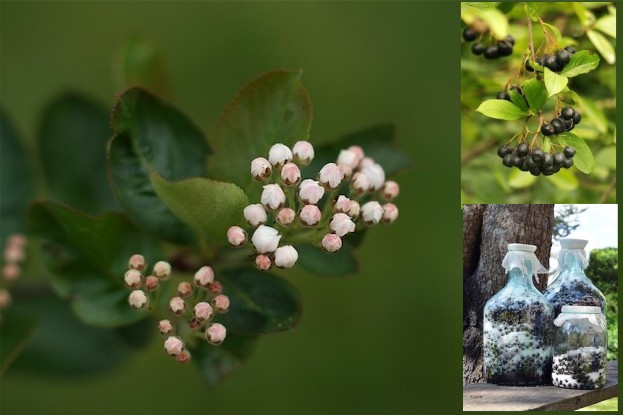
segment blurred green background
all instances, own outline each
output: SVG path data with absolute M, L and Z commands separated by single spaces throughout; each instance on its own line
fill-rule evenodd
M 133 32 L 151 41 L 162 50 L 170 82 L 170 100 L 207 133 L 221 110 L 242 85 L 261 72 L 279 67 L 304 68 L 303 82 L 314 102 L 313 142 L 319 142 L 380 122 L 395 122 L 399 145 L 413 157 L 413 168 L 398 178 L 403 190 L 397 202 L 402 214 L 394 226 L 374 228 L 359 251 L 361 274 L 343 279 L 318 278 L 297 269 L 284 275 L 302 291 L 305 307 L 303 317 L 295 332 L 264 337 L 247 364 L 214 390 L 207 390 L 197 370 L 166 359 L 156 335 L 149 348 L 103 376 L 88 378 L 57 378 L 10 372 L 2 379 L 0 395 L 1 414 L 122 414 L 192 411 L 232 413 L 316 413 L 404 414 L 427 408 L 442 412 L 457 411 L 461 404 L 461 299 L 460 268 L 461 223 L 459 189 L 459 37 L 456 31 L 459 3 L 359 2 L 338 3 L 284 2 L 161 2 L 26 3 L 2 1 L 0 18 L 1 102 L 32 148 L 44 104 L 68 89 L 84 92 L 111 109 L 118 89 L 113 74 L 114 61 Z

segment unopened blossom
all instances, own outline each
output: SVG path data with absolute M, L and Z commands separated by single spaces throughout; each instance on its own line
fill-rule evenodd
M 203 287 L 208 287 L 214 280 L 214 274 L 213 269 L 209 266 L 203 266 L 195 273 L 194 277 L 194 281 L 196 285 Z
M 360 211 L 360 205 L 357 201 L 351 200 L 350 207 L 349 211 L 347 213 L 352 219 L 356 219 L 359 217 Z
M 295 264 L 298 259 L 298 253 L 294 247 L 289 245 L 277 248 L 274 255 L 274 259 L 275 265 L 281 268 L 291 268 Z
M 281 143 L 277 143 L 272 146 L 269 151 L 269 157 L 268 159 L 271 164 L 276 167 L 282 167 L 286 162 L 292 161 L 293 156 L 292 151 L 288 147 Z
M 342 173 L 344 178 L 347 179 L 348 179 L 352 176 L 353 172 L 353 168 L 347 165 L 341 164 L 337 164 L 338 167 Z
M 12 300 L 9 291 L 4 289 L 0 289 L 0 309 L 2 309 L 6 308 L 11 304 Z
M 334 189 L 338 187 L 344 178 L 344 174 L 340 168 L 334 163 L 329 163 L 322 167 L 318 175 L 318 179 L 320 184 L 331 189 Z
M 228 296 L 223 294 L 221 294 L 214 297 L 214 307 L 218 312 L 222 313 L 226 312 L 229 308 L 230 304 L 230 300 Z
M 262 204 L 253 204 L 246 206 L 243 210 L 243 214 L 245 219 L 250 225 L 255 227 L 266 222 L 267 220 L 267 214 Z
M 191 356 L 190 352 L 187 351 L 189 350 L 183 350 L 181 353 L 176 356 L 175 355 L 175 360 L 180 363 L 187 363 L 191 360 Z
M 277 184 L 268 184 L 263 187 L 263 191 L 261 195 L 261 202 L 264 207 L 271 210 L 276 210 L 282 207 L 285 203 L 286 197 L 284 192 L 281 187 Z
M 8 246 L 12 246 L 24 248 L 27 244 L 27 240 L 25 236 L 21 234 L 11 234 L 7 239 L 7 244 Z
M 381 188 L 380 192 L 382 197 L 386 199 L 387 200 L 392 200 L 398 196 L 400 191 L 399 184 L 394 181 L 386 181 Z
M 197 303 L 194 308 L 194 316 L 198 319 L 202 321 L 203 321 L 207 320 L 211 318 L 213 313 L 213 309 L 212 306 L 207 302 L 203 301 L 198 303 Z
M 192 285 L 188 282 L 187 281 L 183 281 L 178 284 L 178 292 L 179 296 L 184 297 L 186 297 L 192 294 L 193 290 L 193 289 Z
M 25 253 L 23 248 L 19 246 L 7 246 L 7 247 L 4 252 L 4 260 L 7 262 L 22 262 L 25 258 Z
M 293 145 L 292 151 L 295 161 L 303 165 L 308 165 L 313 159 L 315 155 L 314 149 L 312 144 L 307 141 L 298 141 Z
M 168 262 L 164 261 L 159 261 L 154 265 L 153 270 L 153 275 L 159 278 L 167 278 L 171 273 L 171 266 Z
M 147 263 L 143 255 L 137 254 L 135 254 L 130 257 L 128 264 L 130 269 L 134 269 L 140 271 L 142 271 L 146 269 L 147 265 Z
M 322 214 L 319 208 L 315 205 L 304 205 L 299 215 L 300 219 L 303 224 L 308 226 L 312 226 L 316 225 L 320 221 Z
M 173 327 L 171 322 L 167 319 L 164 319 L 158 322 L 158 329 L 161 334 L 168 334 L 172 332 L 173 331 Z
M 253 234 L 252 238 L 252 242 L 255 248 L 258 253 L 267 253 L 274 252 L 277 248 L 282 235 L 279 235 L 277 230 L 271 227 L 263 225 L 260 225 Z
M 222 292 L 223 288 L 222 283 L 219 281 L 215 281 L 209 285 L 209 291 L 213 294 L 219 294 Z
M 364 168 L 372 166 L 372 165 L 376 164 L 374 160 L 370 157 L 365 157 L 360 161 L 359 168 L 360 170 Z
M 351 170 L 357 167 L 360 160 L 355 152 L 349 149 L 345 149 L 340 151 L 337 161 L 338 166 L 342 165 L 345 166 L 350 167 Z
M 333 233 L 329 233 L 324 236 L 321 242 L 322 249 L 327 252 L 332 253 L 338 251 L 342 246 L 342 239 L 338 235 Z
M 145 288 L 149 291 L 153 291 L 157 289 L 159 285 L 159 279 L 152 275 L 145 278 L 145 282 L 144 284 Z
M 205 337 L 208 342 L 214 345 L 221 344 L 224 340 L 226 336 L 226 328 L 222 324 L 218 323 L 214 323 L 208 327 L 205 332 Z
M 354 154 L 356 158 L 355 167 L 358 167 L 365 155 L 363 150 L 360 146 L 354 145 L 353 145 L 346 149 Z
M 272 266 L 272 262 L 269 256 L 262 254 L 256 256 L 255 261 L 256 266 L 258 270 L 263 271 L 268 271 Z
M 296 216 L 296 212 L 293 209 L 289 208 L 284 208 L 280 209 L 276 217 L 276 222 L 282 226 L 287 226 L 291 224 L 294 220 Z
M 351 181 L 351 185 L 352 189 L 359 193 L 363 193 L 367 192 L 370 188 L 370 182 L 367 176 L 360 172 L 356 172 L 352 177 Z
M 291 162 L 287 162 L 283 167 L 281 171 L 281 179 L 284 184 L 288 186 L 291 186 L 296 184 L 300 181 L 301 177 L 301 173 L 299 167 L 295 164 Z
M 383 210 L 382 221 L 385 223 L 391 223 L 395 221 L 398 216 L 399 212 L 397 206 L 392 203 L 387 203 L 382 206 Z
M 351 200 L 343 195 L 340 195 L 336 201 L 334 206 L 334 210 L 335 212 L 348 213 L 350 209 L 351 205 Z
M 342 237 L 347 234 L 355 231 L 355 224 L 347 214 L 341 213 L 335 213 L 330 222 L 330 229 L 334 232 L 339 236 Z
M 231 226 L 227 232 L 227 237 L 229 242 L 232 246 L 237 247 L 243 245 L 247 240 L 247 235 L 244 229 L 238 226 Z
M 130 269 L 125 273 L 124 280 L 127 287 L 132 288 L 137 288 L 141 286 L 142 282 L 142 277 L 141 272 L 135 269 Z
M 251 161 L 251 174 L 253 178 L 259 181 L 263 181 L 267 179 L 271 176 L 272 170 L 272 166 L 270 162 L 266 159 L 262 157 L 258 157 Z
M 299 186 L 299 196 L 301 200 L 304 204 L 317 204 L 323 196 L 325 191 L 324 189 L 318 182 L 311 179 L 303 180 Z
M 12 263 L 5 263 L 2 268 L 2 275 L 5 280 L 9 281 L 13 281 L 17 279 L 20 275 L 21 273 L 21 269 L 20 265 L 10 262 Z
M 366 176 L 370 184 L 370 190 L 379 190 L 383 185 L 385 181 L 385 173 L 383 169 L 379 164 L 374 163 L 362 168 L 361 173 Z
M 172 298 L 171 298 L 169 302 L 169 307 L 173 314 L 178 315 L 180 315 L 184 313 L 186 306 L 185 302 L 181 297 L 177 296 Z
M 379 223 L 383 216 L 384 211 L 382 207 L 379 202 L 375 201 L 371 201 L 364 204 L 361 208 L 361 216 L 364 222 L 368 224 L 375 224 Z
M 130 293 L 130 294 L 128 298 L 128 301 L 131 307 L 137 309 L 141 309 L 145 307 L 147 303 L 147 297 L 145 293 L 141 290 L 135 290 Z
M 169 336 L 164 343 L 164 347 L 167 353 L 172 356 L 176 356 L 181 354 L 184 349 L 184 344 L 180 338 L 175 336 Z

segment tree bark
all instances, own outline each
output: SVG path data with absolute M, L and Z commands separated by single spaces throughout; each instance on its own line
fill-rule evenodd
M 463 385 L 483 381 L 482 337 L 483 309 L 486 301 L 490 298 L 506 284 L 506 276 L 501 264 L 507 250 L 507 244 L 512 243 L 532 244 L 537 246 L 536 257 L 548 269 L 554 221 L 554 205 L 464 205 L 463 210 L 464 223 L 463 228 L 463 345 L 464 349 L 463 360 Z M 547 286 L 547 278 L 544 274 L 535 285 L 541 292 Z

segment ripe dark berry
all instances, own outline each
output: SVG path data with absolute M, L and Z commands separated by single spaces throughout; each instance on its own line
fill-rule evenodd
M 475 43 L 474 43 L 471 50 L 474 55 L 480 55 L 484 53 L 486 49 L 486 46 L 479 42 Z
M 551 119 L 550 124 L 554 129 L 555 134 L 559 134 L 563 132 L 565 130 L 565 126 L 562 120 L 556 118 L 552 120 Z
M 515 42 L 515 40 L 513 36 L 512 35 L 508 35 L 504 40 L 510 44 L 510 45 L 514 46 Z
M 582 117 L 581 113 L 576 110 L 574 115 L 572 119 L 573 119 L 574 125 L 576 125 L 580 123 Z
M 516 85 L 514 85 L 509 88 L 512 90 L 513 90 L 521 95 L 523 95 L 524 94 L 522 89 L 518 86 Z
M 527 155 L 529 150 L 528 145 L 525 143 L 521 143 L 516 147 L 516 151 L 519 156 L 522 157 Z
M 554 55 L 548 55 L 544 58 L 543 65 L 543 66 L 548 68 L 554 72 L 557 68 L 557 61 Z
M 551 154 L 549 153 L 545 153 L 542 158 L 541 161 L 541 165 L 542 169 L 545 169 L 552 166 L 553 164 L 553 158 Z
M 539 176 L 541 174 L 541 170 L 539 166 L 536 167 L 530 170 L 530 174 L 534 176 Z
M 503 165 L 507 167 L 513 167 L 514 165 L 514 158 L 515 156 L 513 154 L 509 153 L 510 154 L 506 154 L 503 158 Z
M 525 69 L 529 72 L 534 72 L 534 68 L 531 65 L 529 60 L 528 58 L 525 62 Z
M 559 152 L 555 153 L 552 157 L 553 159 L 553 163 L 555 166 L 559 166 L 563 163 L 565 158 L 563 154 Z
M 496 97 L 498 99 L 504 100 L 511 101 L 510 96 L 506 91 L 501 91 L 503 92 L 498 93 Z
M 572 158 L 575 156 L 576 152 L 575 148 L 571 146 L 567 146 L 564 150 L 564 155 L 568 158 Z
M 555 133 L 555 128 L 551 124 L 545 123 L 541 126 L 541 133 L 545 136 L 549 136 Z
M 562 119 L 565 125 L 565 131 L 569 131 L 573 129 L 574 128 L 574 124 L 572 119 L 567 120 L 563 119 Z
M 544 152 L 540 149 L 537 148 L 533 149 L 530 155 L 535 162 L 540 162 L 544 155 Z
M 568 169 L 573 166 L 574 162 L 572 158 L 565 158 L 563 162 L 562 167 Z
M 513 165 L 517 167 L 521 167 L 523 164 L 523 158 L 516 154 L 514 154 L 513 157 Z
M 471 28 L 470 27 L 466 27 L 463 31 L 463 36 L 464 40 L 469 42 L 475 40 L 477 35 L 475 31 Z
M 496 46 L 490 46 L 485 50 L 484 55 L 484 57 L 487 59 L 494 59 L 498 57 L 499 55 L 498 47 Z
M 537 56 L 535 60 L 540 66 L 544 66 L 544 63 L 546 56 Z
M 512 153 L 512 149 L 510 148 L 506 145 L 503 145 L 498 148 L 498 152 L 497 153 L 499 157 L 503 158 L 508 154 Z
M 508 56 L 512 54 L 513 48 L 513 47 L 509 42 L 505 41 L 499 41 L 497 44 L 499 56 Z
M 554 167 L 553 166 L 549 166 L 549 167 L 543 169 L 542 171 L 543 175 L 548 176 L 549 176 L 553 175 L 556 171 Z
M 569 45 L 570 46 L 567 46 L 563 49 L 565 50 L 571 54 L 572 56 L 575 52 L 576 54 L 576 50 L 573 46 Z
M 529 156 L 526 156 L 524 161 L 524 165 L 527 169 L 527 171 L 529 171 L 537 167 L 538 167 L 538 163 L 533 160 L 532 156 L 528 155 Z
M 556 58 L 560 67 L 564 67 L 570 60 L 572 54 L 568 51 L 563 49 L 556 52 Z
M 575 113 L 574 109 L 570 107 L 565 107 L 561 110 L 561 114 L 562 118 L 567 120 L 572 119 L 572 118 Z

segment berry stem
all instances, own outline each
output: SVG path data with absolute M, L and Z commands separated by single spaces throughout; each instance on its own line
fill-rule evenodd
M 533 33 L 532 21 L 531 21 L 530 17 L 528 17 L 529 47 L 531 55 L 533 61 L 537 60 L 536 59 L 534 48 Z

